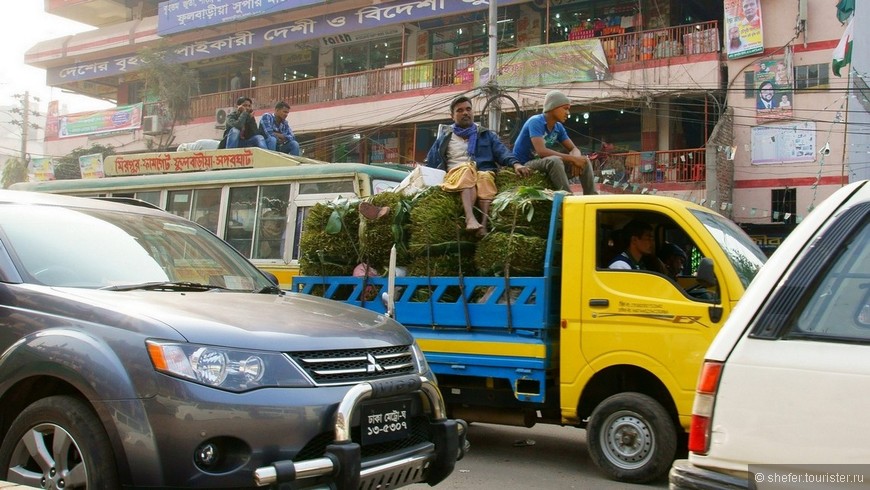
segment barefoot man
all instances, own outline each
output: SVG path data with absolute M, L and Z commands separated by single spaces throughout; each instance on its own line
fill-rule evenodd
M 512 167 L 520 175 L 528 175 L 532 170 L 524 167 L 499 139 L 495 133 L 479 126 L 473 122 L 473 113 L 471 100 L 467 97 L 461 96 L 453 100 L 450 106 L 451 115 L 454 123 L 439 135 L 428 153 L 426 160 L 426 166 L 448 171 L 441 188 L 448 191 L 460 192 L 466 220 L 466 229 L 484 235 L 487 231 L 487 219 L 491 201 L 496 196 L 495 173 L 501 167 Z M 475 203 L 480 210 L 480 220 L 474 213 Z

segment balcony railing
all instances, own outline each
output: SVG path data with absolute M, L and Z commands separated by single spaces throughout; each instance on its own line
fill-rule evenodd
M 599 158 L 594 163 L 595 173 L 601 183 L 605 181 L 616 187 L 624 184 L 651 185 L 667 183 L 681 183 L 704 182 L 706 169 L 706 149 L 702 148 L 692 149 L 640 152 L 631 152 L 604 154 L 599 154 Z
M 486 55 L 474 55 L 448 59 L 409 62 L 380 69 L 349 74 L 296 81 L 233 91 L 202 95 L 191 99 L 193 117 L 214 116 L 216 109 L 234 107 L 236 98 L 242 95 L 252 98 L 257 109 L 270 109 L 279 101 L 286 101 L 293 107 L 306 104 L 345 100 L 357 97 L 373 96 L 450 85 L 460 85 L 472 82 L 474 61 Z M 609 66 L 687 55 L 719 52 L 719 37 L 717 23 L 713 21 L 667 28 L 600 37 Z

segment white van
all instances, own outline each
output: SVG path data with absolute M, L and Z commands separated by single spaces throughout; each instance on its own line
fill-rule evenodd
M 809 479 L 818 469 L 806 465 L 864 465 L 862 479 L 870 484 L 870 443 L 870 418 L 867 411 L 870 406 L 870 181 L 851 183 L 827 199 L 796 228 L 758 274 L 707 351 L 694 402 L 688 459 L 675 461 L 670 473 L 670 489 L 755 488 L 756 483 L 774 481 L 782 475 L 762 474 L 767 469 L 758 465 L 777 465 L 776 470 Z

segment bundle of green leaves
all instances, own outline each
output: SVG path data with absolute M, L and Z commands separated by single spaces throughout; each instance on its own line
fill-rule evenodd
M 408 205 L 405 198 L 401 194 L 393 192 L 382 192 L 368 199 L 373 206 L 390 209 L 387 214 L 371 219 L 361 218 L 359 234 L 361 249 L 362 261 L 379 271 L 384 270 L 389 264 L 390 251 L 394 243 L 397 243 L 397 262 L 401 264 L 408 263 L 407 248 L 405 241 L 408 234 L 407 217 L 405 211 Z
M 478 245 L 475 256 L 475 263 L 481 274 L 542 276 L 553 196 L 553 192 L 536 187 L 518 186 L 499 193 L 493 201 L 491 211 L 491 219 L 495 231 L 488 234 Z
M 361 260 L 358 232 L 359 224 L 358 203 L 341 197 L 327 204 L 318 203 L 309 210 L 304 221 L 303 232 L 300 241 L 300 271 L 302 275 L 314 276 L 351 275 L 354 268 Z

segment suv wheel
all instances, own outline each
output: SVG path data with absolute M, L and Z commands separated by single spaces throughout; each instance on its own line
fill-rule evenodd
M 607 398 L 595 408 L 588 423 L 587 430 L 587 442 L 591 458 L 598 467 L 612 479 L 624 482 L 643 483 L 662 478 L 667 474 L 676 453 L 677 437 L 675 425 L 668 413 L 655 399 L 641 393 L 621 393 Z
M 40 400 L 27 407 L 13 422 L 0 447 L 0 473 L 8 481 L 38 488 L 105 489 L 119 487 L 113 453 L 107 436 L 98 418 L 84 402 L 70 396 L 55 396 Z

